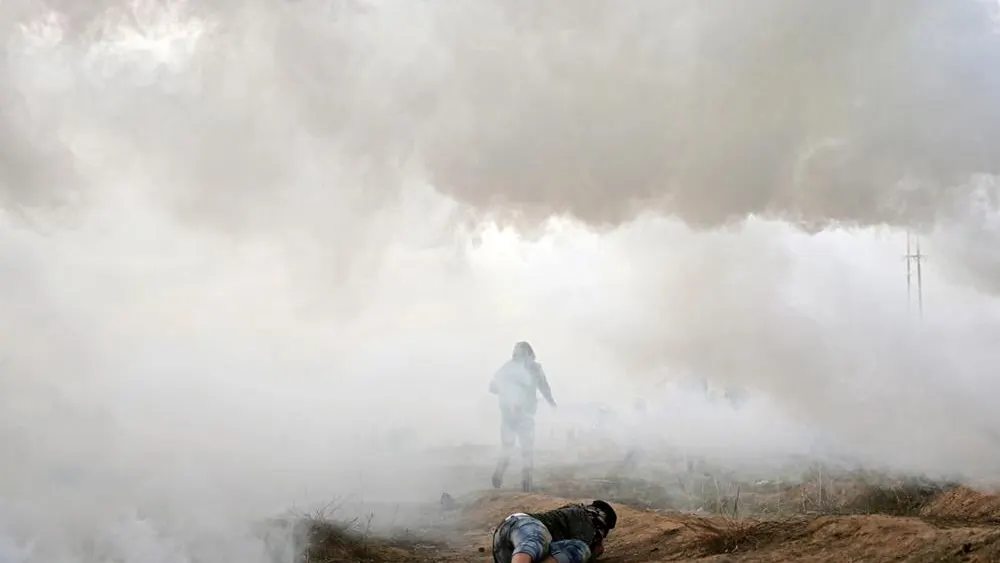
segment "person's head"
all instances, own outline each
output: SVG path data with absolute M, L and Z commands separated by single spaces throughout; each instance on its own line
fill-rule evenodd
M 610 504 L 602 500 L 595 500 L 585 507 L 591 515 L 595 525 L 599 530 L 603 538 L 607 536 L 611 530 L 615 528 L 617 521 L 617 516 L 615 511 Z
M 537 359 L 533 350 L 533 349 L 529 343 L 525 341 L 515 343 L 512 354 L 512 359 L 524 361 L 533 360 Z

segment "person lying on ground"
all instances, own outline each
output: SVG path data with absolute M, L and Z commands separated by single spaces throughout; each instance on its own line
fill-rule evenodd
M 601 500 L 596 500 L 589 504 L 570 504 L 551 511 L 536 513 L 515 513 L 508 516 L 494 531 L 492 552 L 495 563 L 585 563 L 596 560 L 604 551 L 604 540 L 616 525 L 617 515 L 610 504 Z

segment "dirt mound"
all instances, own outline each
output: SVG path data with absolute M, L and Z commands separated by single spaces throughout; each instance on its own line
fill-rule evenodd
M 618 516 L 617 528 L 609 539 L 608 547 L 640 547 L 658 548 L 662 542 L 669 538 L 673 545 L 690 544 L 698 544 L 700 535 L 704 532 L 700 528 L 706 523 L 711 523 L 714 519 L 691 516 L 664 516 L 651 512 L 618 505 L 616 509 Z M 492 529 L 508 515 L 514 512 L 538 512 L 556 508 L 569 503 L 582 501 L 536 494 L 514 493 L 493 493 L 480 498 L 465 509 L 464 514 L 467 521 L 477 523 L 482 530 Z M 717 518 L 718 522 L 722 523 L 723 518 Z M 586 502 L 594 499 L 582 499 Z
M 1000 524 L 1000 496 L 977 491 L 963 486 L 957 486 L 938 495 L 920 510 L 920 517 L 936 520 L 970 523 L 993 524 Z
M 659 561 L 649 557 L 661 554 L 699 556 L 705 554 L 712 530 L 725 526 L 725 518 L 702 518 L 682 515 L 668 516 L 620 505 L 615 507 L 619 517 L 617 528 L 607 540 L 607 561 Z M 486 534 L 509 514 L 515 512 L 538 512 L 557 508 L 568 503 L 582 501 L 536 494 L 512 493 L 493 493 L 480 498 L 465 509 L 464 516 L 468 522 L 476 522 L 481 533 Z M 631 558 L 621 559 L 624 555 Z
M 1000 531 L 986 525 L 942 526 L 920 518 L 883 515 L 839 515 L 801 517 L 780 520 L 727 518 L 723 516 L 701 516 L 663 513 L 618 506 L 619 526 L 608 540 L 605 561 L 612 563 L 684 561 L 731 561 L 750 562 L 815 561 L 831 562 L 864 561 L 873 563 L 895 561 L 1000 561 Z M 471 525 L 468 538 L 473 540 L 477 531 L 480 537 L 469 546 L 465 561 L 490 562 L 488 550 L 489 531 L 510 512 L 547 510 L 572 501 L 543 495 L 493 493 L 482 497 L 466 506 L 462 515 Z M 485 548 L 481 554 L 473 546 Z
M 979 562 L 1000 561 L 1000 508 L 1000 497 L 954 486 L 941 490 L 915 482 L 888 487 L 862 487 L 848 495 L 853 501 L 840 507 L 862 513 L 803 514 L 787 517 L 740 517 L 655 511 L 616 503 L 620 523 L 608 540 L 603 561 L 610 563 L 652 563 L 678 561 L 769 563 L 804 561 L 836 563 L 908 561 L 919 562 L 956 561 Z M 454 499 L 432 516 L 445 522 L 439 542 L 407 536 L 376 539 L 362 522 L 340 524 L 324 518 L 302 518 L 292 523 L 292 534 L 299 538 L 303 562 L 350 563 L 489 563 L 493 528 L 512 512 L 539 512 L 573 502 L 587 502 L 594 497 L 567 498 L 541 494 L 492 492 L 466 499 Z

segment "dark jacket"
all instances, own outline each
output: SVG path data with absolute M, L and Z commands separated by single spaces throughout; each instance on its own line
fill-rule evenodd
M 560 541 L 570 539 L 575 539 L 585 542 L 592 550 L 603 541 L 604 535 L 594 523 L 591 512 L 587 510 L 583 504 L 570 504 L 551 511 L 527 514 L 543 523 L 551 534 L 553 541 Z

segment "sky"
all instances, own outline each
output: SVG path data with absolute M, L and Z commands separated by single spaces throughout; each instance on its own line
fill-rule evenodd
M 678 441 L 779 455 L 799 450 L 803 431 L 836 445 L 838 451 L 903 471 L 992 478 L 998 417 L 992 404 L 1000 281 L 998 191 L 1000 48 L 993 3 L 974 1 L 704 2 L 498 2 L 381 3 L 356 1 L 32 2 L 13 0 L 0 5 L 6 57 L 0 60 L 0 285 L 0 440 L 15 462 L 0 469 L 0 561 L 90 561 L 104 553 L 163 562 L 255 560 L 246 523 L 298 503 L 357 493 L 385 499 L 435 499 L 448 479 L 392 450 L 396 439 L 418 448 L 495 442 L 497 416 L 485 385 L 519 339 L 533 343 L 560 403 L 569 407 L 599 400 L 624 406 L 687 374 L 759 391 L 767 406 L 718 417 L 675 409 L 666 420 Z M 923 322 L 908 308 L 903 255 L 908 228 L 926 251 Z

